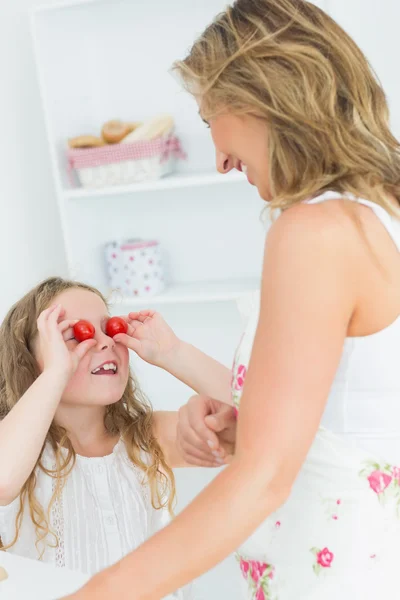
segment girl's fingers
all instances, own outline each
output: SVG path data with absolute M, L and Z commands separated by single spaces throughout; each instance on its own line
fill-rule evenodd
M 135 328 L 131 325 L 128 322 L 128 327 L 127 334 L 128 336 L 132 336 L 134 334 L 135 330 Z
M 58 323 L 62 309 L 61 305 L 57 305 L 53 311 L 48 315 L 47 321 L 47 325 L 49 333 L 54 333 L 56 330 L 58 334 Z
M 48 308 L 43 311 L 42 311 L 37 320 L 37 322 L 38 330 L 42 332 L 45 324 L 50 314 L 56 309 L 57 305 L 53 305 Z
M 64 307 L 61 306 L 61 309 L 59 313 L 59 322 L 61 322 L 62 318 L 65 314 L 65 310 Z
M 66 321 L 61 321 L 58 326 L 60 332 L 63 333 L 67 330 L 71 328 L 72 329 L 74 325 L 79 321 L 77 320 L 64 320 Z
M 90 339 L 82 342 L 77 345 L 73 352 L 77 357 L 79 361 L 81 360 L 90 349 L 96 346 L 97 342 L 95 339 Z
M 141 321 L 139 322 L 144 323 L 148 318 L 152 318 L 157 313 L 154 311 L 148 310 L 144 310 L 144 311 L 129 313 L 129 318 L 132 320 Z
M 114 341 L 121 344 L 134 351 L 138 353 L 141 347 L 141 342 L 138 340 L 134 338 L 129 335 L 120 333 L 114 336 Z
M 142 327 L 143 323 L 141 321 L 135 320 L 131 320 L 128 324 L 128 330 L 130 326 L 132 331 L 136 331 L 138 328 Z

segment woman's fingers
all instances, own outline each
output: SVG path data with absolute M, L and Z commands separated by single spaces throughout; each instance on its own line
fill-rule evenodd
M 198 395 L 191 398 L 185 407 L 182 407 L 182 411 L 187 417 L 189 426 L 207 446 L 213 450 L 217 450 L 219 446 L 218 438 L 215 432 L 208 428 L 205 422 L 205 417 L 212 413 L 212 409 L 210 399 L 206 396 L 202 396 Z
M 179 427 L 178 427 L 180 439 L 184 441 L 187 444 L 201 452 L 204 453 L 209 457 L 212 451 L 209 444 L 197 433 L 190 421 L 189 414 L 186 406 L 182 406 L 179 412 Z
M 224 459 L 215 456 L 210 453 L 206 454 L 187 443 L 182 439 L 178 436 L 177 442 L 184 460 L 188 463 L 193 465 L 205 467 L 221 467 L 224 463 Z
M 212 462 L 216 462 L 216 459 L 223 458 L 216 454 L 213 454 L 210 449 L 202 449 L 202 447 L 193 442 L 193 440 L 188 437 L 183 437 L 180 433 L 178 436 L 178 442 L 181 448 L 184 450 L 185 454 L 188 454 L 201 460 Z

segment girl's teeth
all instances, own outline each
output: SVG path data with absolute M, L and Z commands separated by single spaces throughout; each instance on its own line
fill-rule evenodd
M 111 363 L 107 363 L 101 367 L 99 367 L 92 371 L 93 374 L 95 374 L 101 370 L 101 369 L 105 371 L 112 370 L 115 372 L 116 372 L 117 368 L 115 364 Z
M 242 171 L 245 174 L 247 174 L 247 165 L 246 165 L 242 163 L 241 165 Z

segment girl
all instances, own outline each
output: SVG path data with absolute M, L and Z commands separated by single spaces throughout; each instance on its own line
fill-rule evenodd
M 130 374 L 128 349 L 104 333 L 109 316 L 105 301 L 98 291 L 88 285 L 52 278 L 38 285 L 12 308 L 0 327 L 0 537 L 3 550 L 56 565 L 92 574 L 117 561 L 167 522 L 176 494 L 172 467 L 185 465 L 176 436 L 176 413 L 153 413 L 150 406 L 141 395 Z M 90 321 L 95 327 L 95 338 L 77 343 L 72 328 L 79 318 Z M 157 360 L 164 354 L 172 355 L 178 339 L 159 317 L 160 326 L 164 331 L 164 349 L 158 348 Z M 201 463 L 221 466 L 223 459 L 211 455 L 204 446 Z M 211 359 L 206 359 L 217 381 L 224 376 L 226 369 Z M 129 320 L 128 334 L 134 331 L 134 321 Z M 142 354 L 147 354 L 152 345 L 142 347 Z M 190 592 L 187 588 L 182 594 L 188 599 Z
M 236 548 L 243 581 L 243 597 L 249 600 L 348 600 L 398 597 L 398 559 L 400 552 L 400 384 L 398 361 L 400 342 L 400 146 L 389 130 L 386 98 L 360 49 L 330 17 L 314 5 L 302 0 L 236 0 L 204 31 L 178 69 L 199 103 L 200 113 L 209 126 L 216 147 L 218 171 L 243 170 L 270 207 L 282 210 L 267 235 L 260 303 L 255 305 L 236 355 L 233 374 L 233 399 L 239 409 L 236 451 L 231 463 L 172 523 L 115 566 L 94 578 L 73 600 L 103 600 L 113 595 L 121 600 L 155 600 L 214 566 Z

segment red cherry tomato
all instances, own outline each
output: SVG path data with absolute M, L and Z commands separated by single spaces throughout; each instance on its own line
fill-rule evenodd
M 73 327 L 74 337 L 78 342 L 82 342 L 86 340 L 94 338 L 95 332 L 95 328 L 89 321 L 81 320 L 76 323 Z
M 112 317 L 107 321 L 106 328 L 106 333 L 108 336 L 113 338 L 116 335 L 122 333 L 126 334 L 128 330 L 128 326 L 125 320 L 120 317 Z

